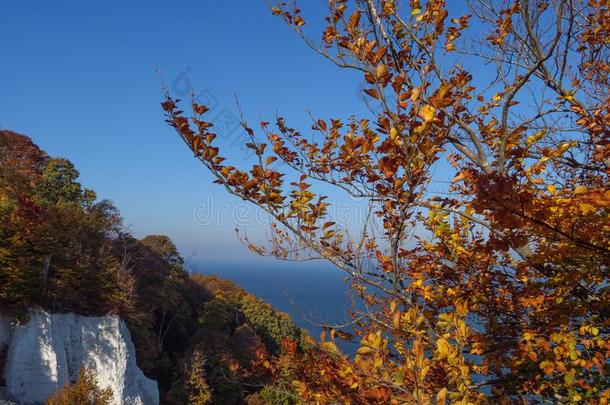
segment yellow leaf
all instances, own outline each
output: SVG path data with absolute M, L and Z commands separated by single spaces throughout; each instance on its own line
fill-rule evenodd
M 305 383 L 301 381 L 295 380 L 290 384 L 296 389 L 297 393 L 298 393 L 301 395 L 305 394 L 307 391 L 307 387 Z
M 451 352 L 451 346 L 445 339 L 441 338 L 437 340 L 437 349 L 440 355 L 440 358 L 443 358 L 448 357 Z
M 564 142 L 559 145 L 558 150 L 561 153 L 563 153 L 576 144 L 572 142 Z
M 547 186 L 547 190 L 553 194 L 557 193 L 556 192 L 556 187 L 553 185 L 551 184 Z
M 575 194 L 583 194 L 587 192 L 588 191 L 587 187 L 583 186 L 579 186 L 574 190 Z
M 546 375 L 549 375 L 553 373 L 554 369 L 554 365 L 552 362 L 546 361 L 544 361 L 539 364 L 539 367 L 543 370 Z
M 416 15 L 420 14 L 422 10 L 420 9 L 422 8 L 413 8 L 411 13 L 412 15 Z
M 419 87 L 415 87 L 412 89 L 410 98 L 413 102 L 417 100 L 418 99 L 421 92 L 421 88 L 418 86 Z
M 436 398 L 437 404 L 444 404 L 446 400 L 447 390 L 447 388 L 442 388 L 437 394 Z
M 392 322 L 395 329 L 399 329 L 400 325 L 401 312 L 396 312 L 393 316 Z
M 526 146 L 530 146 L 534 143 L 538 141 L 545 135 L 546 131 L 546 130 L 542 129 L 544 130 L 539 131 L 533 135 L 529 136 L 526 141 Z
M 576 375 L 576 370 L 573 368 L 572 368 L 565 374 L 564 375 L 564 381 L 567 385 L 571 385 L 574 379 L 575 373 Z
M 586 203 L 580 203 L 579 206 L 580 211 L 584 214 L 588 214 L 596 211 L 596 207 L 590 204 Z
M 392 140 L 396 138 L 399 134 L 398 130 L 396 128 L 392 127 L 390 130 L 389 135 Z
M 372 352 L 372 350 L 371 348 L 366 346 L 362 346 L 357 350 L 357 354 L 362 355 L 366 355 Z
M 325 350 L 332 353 L 337 353 L 338 351 L 338 349 L 335 343 L 328 341 L 321 343 L 321 347 Z
M 466 303 L 467 302 L 459 301 L 455 303 L 456 313 L 461 316 L 466 316 L 468 313 L 468 307 Z
M 428 122 L 433 119 L 436 109 L 430 105 L 426 105 L 420 109 L 418 113 L 418 115 L 425 121 L 423 122 Z
M 403 142 L 399 132 L 396 128 L 392 127 L 389 133 L 389 137 L 394 143 L 398 145 L 402 145 Z
M 395 382 L 400 385 L 402 385 L 404 381 L 404 372 L 401 370 L 399 370 L 395 373 L 394 378 Z
M 468 366 L 464 365 L 465 366 L 460 366 L 460 370 L 462 378 L 467 379 L 470 374 L 470 369 Z
M 421 134 L 427 127 L 427 125 L 425 122 L 421 124 L 414 128 L 413 133 L 417 135 Z

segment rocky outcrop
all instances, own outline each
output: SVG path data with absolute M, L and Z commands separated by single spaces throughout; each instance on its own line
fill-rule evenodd
M 125 323 L 117 316 L 88 317 L 71 314 L 52 314 L 42 311 L 31 311 L 28 322 L 18 325 L 12 325 L 7 318 L 0 315 L 0 351 L 3 345 L 7 349 L 3 373 L 6 391 L 11 397 L 23 404 L 31 404 L 45 401 L 48 396 L 63 386 L 75 380 L 81 368 L 85 367 L 94 371 L 98 380 L 98 385 L 102 388 L 110 387 L 113 392 L 113 404 L 123 404 L 154 405 L 158 404 L 158 390 L 156 382 L 146 377 L 136 365 L 135 350 Z

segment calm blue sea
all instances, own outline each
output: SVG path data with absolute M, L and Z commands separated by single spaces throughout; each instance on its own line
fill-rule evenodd
M 318 324 L 341 324 L 349 322 L 348 310 L 351 306 L 348 284 L 344 279 L 344 274 L 338 270 L 322 262 L 292 262 L 278 261 L 263 265 L 259 264 L 221 263 L 206 263 L 188 264 L 189 270 L 205 274 L 214 274 L 234 282 L 249 292 L 255 295 L 281 310 L 290 314 L 298 325 L 308 330 L 313 337 L 318 339 L 322 330 Z M 344 352 L 353 354 L 356 348 L 355 344 L 338 340 L 337 343 Z

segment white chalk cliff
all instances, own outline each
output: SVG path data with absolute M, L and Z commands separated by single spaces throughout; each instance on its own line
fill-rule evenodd
M 111 387 L 113 394 L 113 404 L 154 405 L 159 403 L 157 383 L 145 376 L 136 364 L 135 351 L 129 331 L 124 321 L 117 316 L 88 317 L 71 314 L 52 314 L 42 311 L 32 311 L 27 322 L 23 324 L 12 324 L 7 317 L 0 315 L 0 350 L 6 350 L 4 370 L 0 370 L 0 374 L 4 376 L 5 384 L 4 390 L 15 400 L 23 404 L 43 403 L 56 390 L 75 380 L 81 368 L 85 367 L 94 371 L 101 388 Z

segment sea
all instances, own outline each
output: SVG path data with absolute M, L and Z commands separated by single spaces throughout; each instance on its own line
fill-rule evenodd
M 295 262 L 285 261 L 277 261 L 262 265 L 258 263 L 200 263 L 188 265 L 190 270 L 204 274 L 213 274 L 232 281 L 244 289 L 290 315 L 297 325 L 307 330 L 312 337 L 318 340 L 323 330 L 322 325 L 344 325 L 350 322 L 349 310 L 354 303 L 345 274 L 335 267 L 320 261 Z M 336 343 L 343 352 L 352 356 L 357 348 L 357 342 L 346 342 L 337 338 Z

